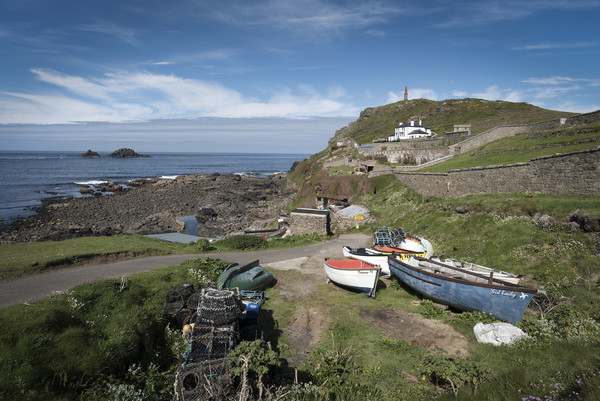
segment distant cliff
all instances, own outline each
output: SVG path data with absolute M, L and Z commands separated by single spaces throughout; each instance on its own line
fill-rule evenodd
M 79 156 L 82 157 L 101 157 L 122 158 L 133 158 L 148 157 L 152 157 L 148 155 L 137 154 L 134 150 L 127 148 L 121 148 L 106 156 L 100 156 L 98 153 L 91 150 L 88 150 L 84 153 Z

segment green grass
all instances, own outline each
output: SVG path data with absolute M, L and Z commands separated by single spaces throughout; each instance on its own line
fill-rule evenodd
M 183 244 L 164 241 L 139 235 L 121 236 L 76 238 L 62 241 L 49 241 L 20 244 L 4 245 L 0 247 L 0 281 L 9 280 L 50 270 L 74 266 L 95 258 L 95 263 L 108 263 L 116 257 L 123 259 L 129 259 L 139 257 L 176 254 L 192 254 L 234 251 L 239 250 L 226 241 L 209 244 L 207 248 L 201 248 L 195 243 Z M 305 235 L 268 240 L 265 244 L 264 249 L 279 249 L 306 245 L 322 241 L 324 237 L 317 235 Z
M 533 158 L 553 155 L 559 153 L 567 153 L 589 149 L 600 144 L 600 124 L 593 124 L 588 126 L 556 131 L 556 135 L 545 137 L 538 137 L 534 134 L 522 134 L 497 140 L 487 144 L 471 152 L 458 155 L 445 162 L 421 169 L 420 172 L 446 172 L 450 170 L 484 166 L 499 165 L 529 162 Z M 573 135 L 577 130 L 589 130 L 589 133 Z M 540 135 L 544 135 L 544 131 Z
M 330 176 L 341 175 L 351 175 L 354 171 L 354 167 L 350 166 L 335 166 L 327 169 L 327 171 Z
M 581 394 L 575 399 L 594 400 L 600 381 L 600 322 L 600 262 L 597 233 L 587 233 L 566 224 L 567 217 L 576 210 L 588 212 L 594 218 L 600 217 L 600 196 L 571 197 L 530 194 L 473 195 L 449 199 L 423 197 L 387 175 L 369 180 L 377 190 L 375 194 L 362 196 L 378 222 L 364 225 L 360 229 L 369 234 L 378 226 L 400 227 L 430 240 L 437 255 L 458 258 L 527 275 L 524 284 L 538 288 L 551 297 L 551 303 L 540 309 L 532 305 L 518 325 L 531 335 L 531 339 L 513 347 L 477 344 L 472 329 L 482 315 L 466 313 L 431 313 L 431 305 L 413 303 L 420 298 L 392 280 L 383 280 L 375 299 L 317 281 L 310 295 L 290 297 L 276 286 L 267 290 L 261 316 L 268 337 L 286 359 L 293 356 L 288 337 L 281 333 L 292 324 L 297 308 L 312 308 L 328 316 L 313 355 L 333 349 L 352 355 L 352 363 L 345 367 L 352 373 L 352 383 L 383 400 L 455 399 L 453 391 L 435 386 L 422 372 L 424 359 L 445 358 L 437 352 L 394 338 L 366 322 L 364 316 L 379 310 L 428 314 L 461 333 L 470 344 L 465 363 L 487 372 L 481 385 L 464 384 L 458 391 L 457 399 L 511 400 L 534 396 L 544 399 L 567 399 L 573 390 Z M 175 364 L 178 333 L 169 331 L 162 304 L 166 291 L 183 282 L 199 285 L 195 271 L 204 265 L 190 260 L 184 264 L 128 277 L 124 289 L 119 280 L 106 280 L 84 284 L 66 293 L 26 305 L 16 305 L 0 310 L 0 399 L 110 399 L 108 383 L 125 385 L 156 394 L 155 399 L 172 399 L 168 378 Z M 63 246 L 62 254 L 71 254 L 74 247 L 84 254 L 97 247 L 92 243 L 105 240 L 91 237 L 85 246 L 74 240 L 57 243 L 30 244 L 22 254 L 29 265 L 53 260 L 42 249 Z M 274 271 L 275 279 L 289 286 L 306 278 L 301 271 Z M 298 368 L 302 379 L 309 380 L 317 365 L 314 358 Z M 323 239 L 308 237 L 294 240 L 275 240 L 270 246 L 289 246 Z M 178 249 L 169 252 L 186 250 L 187 245 L 164 244 Z M 130 372 L 141 366 L 137 379 Z M 134 240 L 127 237 L 116 237 L 123 241 Z M 13 246 L 0 248 L 7 253 Z M 539 220 L 546 213 L 550 220 Z
M 163 241 L 139 235 L 127 236 L 93 237 L 78 238 L 61 241 L 48 241 L 0 246 L 0 280 L 6 280 L 37 273 L 62 266 L 72 266 L 94 257 L 107 258 L 117 255 L 122 258 L 128 258 L 145 256 L 175 254 L 196 253 L 193 246 Z

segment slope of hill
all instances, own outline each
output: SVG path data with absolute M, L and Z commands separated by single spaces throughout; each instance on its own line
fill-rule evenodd
M 544 109 L 525 103 L 516 103 L 504 101 L 492 101 L 467 98 L 465 99 L 452 99 L 441 101 L 433 101 L 425 99 L 408 100 L 363 110 L 357 120 L 337 131 L 329 143 L 330 145 L 343 138 L 352 138 L 359 144 L 371 143 L 375 139 L 384 138 L 393 133 L 398 123 L 413 120 L 422 120 L 423 124 L 439 135 L 452 131 L 454 124 L 471 124 L 471 131 L 475 134 L 499 125 L 520 125 L 575 115 L 575 113 L 562 112 Z

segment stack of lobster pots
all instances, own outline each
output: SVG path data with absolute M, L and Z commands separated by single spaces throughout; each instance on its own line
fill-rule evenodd
M 175 389 L 178 400 L 184 401 L 209 400 L 217 400 L 226 399 L 230 394 L 232 385 L 227 370 L 227 356 L 238 344 L 240 340 L 239 329 L 239 316 L 244 308 L 237 288 L 224 290 L 219 290 L 211 288 L 204 288 L 187 300 L 188 308 L 194 312 L 189 319 L 191 329 L 188 333 L 189 337 L 188 347 L 182 356 L 182 362 L 178 368 L 176 376 Z

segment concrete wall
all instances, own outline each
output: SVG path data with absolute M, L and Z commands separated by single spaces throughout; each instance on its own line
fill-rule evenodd
M 574 196 L 585 195 L 600 195 L 600 146 L 589 150 L 536 158 L 527 163 L 472 168 L 468 169 L 452 170 L 447 173 L 394 173 L 399 180 L 422 194 L 443 197 L 456 197 L 468 194 L 485 193 L 503 193 L 536 192 L 545 194 Z

